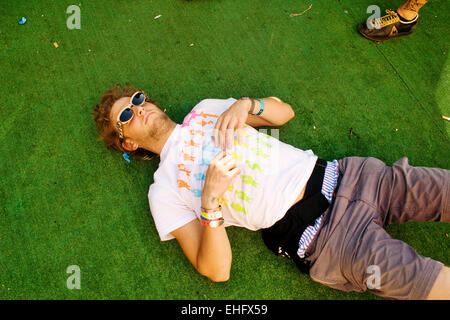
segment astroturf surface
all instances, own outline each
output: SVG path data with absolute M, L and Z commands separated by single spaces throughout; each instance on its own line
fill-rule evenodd
M 0 115 L 0 299 L 378 299 L 370 293 L 344 293 L 318 284 L 299 272 L 289 260 L 274 255 L 264 247 L 260 233 L 234 227 L 227 229 L 233 252 L 231 279 L 225 283 L 214 283 L 198 274 L 184 256 L 176 241 L 160 242 L 149 209 L 147 193 L 159 160 L 125 162 L 118 152 L 107 150 L 99 140 L 91 114 L 102 93 L 116 83 L 130 83 L 146 91 L 178 124 L 201 99 L 277 96 L 291 104 L 296 113 L 295 118 L 279 129 L 280 140 L 302 149 L 312 149 L 320 158 L 337 159 L 347 156 L 374 156 L 390 164 L 406 155 L 412 165 L 450 168 L 449 122 L 442 119 L 442 115 L 450 116 L 450 83 L 449 40 L 450 2 L 432 0 L 422 9 L 417 29 L 411 36 L 377 44 L 361 37 L 356 30 L 357 25 L 368 18 L 367 8 L 373 1 L 264 0 L 122 1 L 18 1 L 0 0 Z M 422 255 L 450 264 L 450 224 L 427 222 L 388 226 L 387 230 L 394 237 L 410 244 Z M 81 10 L 81 29 L 69 30 L 66 25 L 68 5 L 77 4 Z M 80 266 L 81 290 L 68 290 L 66 268 L 72 265 Z M 382 10 L 398 8 L 402 1 L 376 1 Z M 17 23 L 23 15 L 28 19 L 24 26 Z

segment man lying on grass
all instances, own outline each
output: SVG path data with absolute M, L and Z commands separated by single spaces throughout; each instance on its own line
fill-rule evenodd
M 388 224 L 412 221 L 450 221 L 450 170 L 409 166 L 407 158 L 402 158 L 390 167 L 375 158 L 352 157 L 331 161 L 320 160 L 311 150 L 303 151 L 255 129 L 259 126 L 281 126 L 294 117 L 294 112 L 290 105 L 277 98 L 206 99 L 197 104 L 179 125 L 173 122 L 158 105 L 143 93 L 129 86 L 116 86 L 104 93 L 95 109 L 94 116 L 101 138 L 107 146 L 133 155 L 137 158 L 148 160 L 159 154 L 160 162 L 148 194 L 151 213 L 162 241 L 176 238 L 186 256 L 198 272 L 214 281 L 228 281 L 232 262 L 232 254 L 225 227 L 232 225 L 262 231 L 263 240 L 272 251 L 293 260 L 302 272 L 309 273 L 311 279 L 330 287 L 346 291 L 370 291 L 379 296 L 396 299 L 450 299 L 450 269 L 441 263 L 420 255 L 405 243 L 391 238 L 383 227 Z

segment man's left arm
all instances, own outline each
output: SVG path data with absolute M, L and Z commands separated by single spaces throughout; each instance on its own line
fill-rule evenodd
M 276 97 L 268 97 L 262 99 L 264 105 L 264 109 L 261 115 L 257 116 L 249 114 L 246 123 L 247 124 L 253 127 L 268 126 L 281 126 L 291 120 L 295 115 L 294 111 L 290 105 L 284 102 L 280 99 Z M 259 100 L 254 99 L 255 103 L 255 107 L 252 114 L 257 114 L 261 108 L 261 104 Z M 251 100 L 247 100 L 248 111 L 250 111 L 251 104 Z

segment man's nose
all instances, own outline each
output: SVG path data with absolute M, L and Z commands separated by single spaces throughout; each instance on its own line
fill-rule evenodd
M 138 117 L 139 116 L 144 116 L 145 114 L 144 108 L 141 106 L 137 106 L 136 109 Z

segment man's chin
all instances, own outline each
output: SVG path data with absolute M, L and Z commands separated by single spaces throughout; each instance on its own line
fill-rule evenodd
M 169 126 L 170 122 L 170 118 L 165 114 L 166 113 L 160 114 L 159 113 L 154 115 L 153 119 L 147 123 L 149 136 L 153 137 L 151 138 L 156 138 L 167 131 L 171 127 Z

